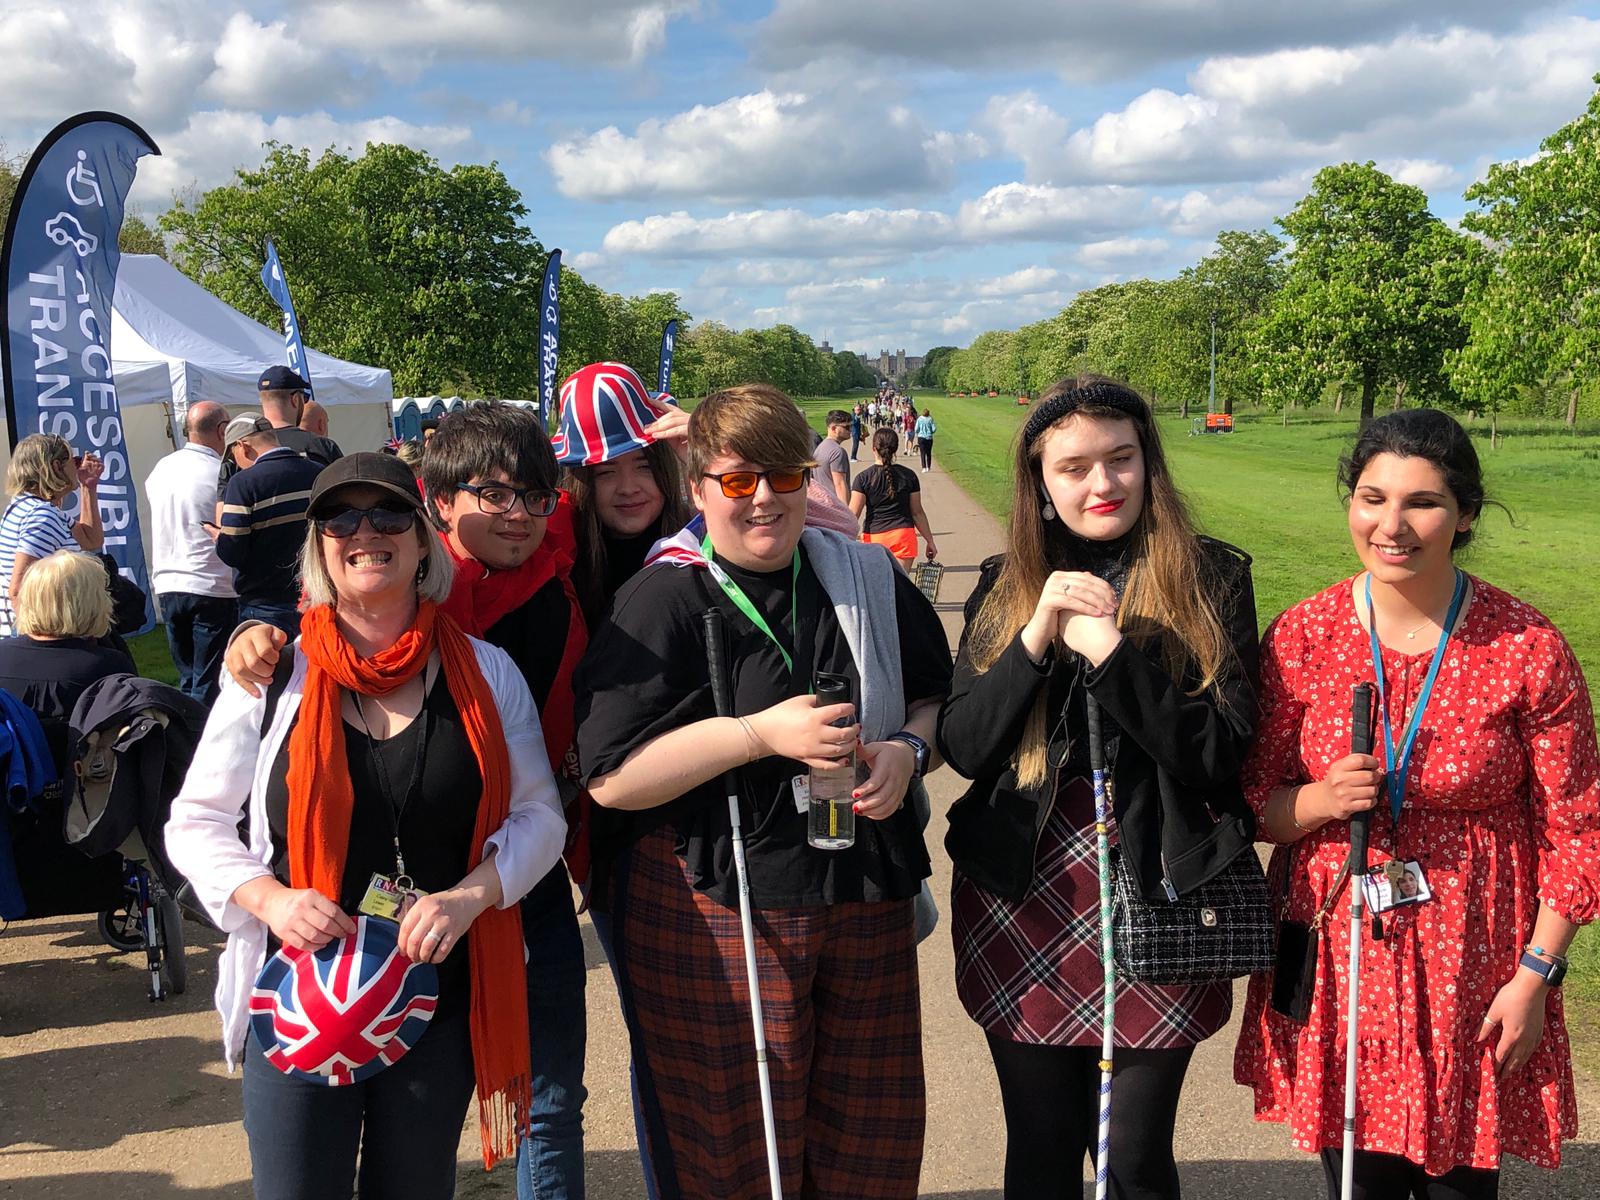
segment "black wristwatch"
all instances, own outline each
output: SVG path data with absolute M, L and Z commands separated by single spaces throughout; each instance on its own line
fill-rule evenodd
M 1557 988 L 1563 984 L 1568 967 L 1567 959 L 1559 956 L 1551 955 L 1552 961 L 1547 961 L 1536 954 L 1530 948 L 1522 953 L 1518 964 L 1541 976 L 1548 987 Z
M 920 778 L 925 774 L 930 756 L 930 748 L 927 742 L 917 735 L 907 731 L 903 730 L 890 735 L 886 740 L 903 742 L 913 749 L 915 758 L 913 778 Z

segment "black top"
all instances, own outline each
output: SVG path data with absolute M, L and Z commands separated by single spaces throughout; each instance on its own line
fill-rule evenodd
M 112 674 L 137 672 L 132 659 L 124 653 L 83 637 L 41 641 L 22 635 L 0 640 L 0 686 L 38 714 L 58 773 L 66 769 L 71 715 L 78 698 L 95 682 Z
M 1084 692 L 1095 695 L 1113 741 L 1107 746 L 1124 861 L 1140 894 L 1153 901 L 1165 898 L 1164 879 L 1180 894 L 1188 894 L 1252 846 L 1255 825 L 1239 785 L 1239 770 L 1254 732 L 1259 643 L 1248 555 L 1224 543 L 1203 537 L 1204 587 L 1233 649 L 1214 690 L 1191 695 L 1198 682 L 1189 672 L 1178 682 L 1133 642 L 1125 638 L 1098 668 L 1089 668 L 1081 657 L 1056 646 L 1039 666 L 1029 660 L 1018 633 L 986 673 L 974 671 L 964 632 L 950 694 L 941 711 L 937 739 L 941 755 L 956 772 L 975 782 L 950 810 L 946 849 L 963 873 L 994 893 L 1020 901 L 1034 874 L 1034 848 L 1059 784 L 1088 770 Z M 1041 688 L 1047 689 L 1048 761 L 1062 764 L 1037 788 L 1021 790 L 1011 760 Z M 998 578 L 1005 557 L 986 559 L 965 611 L 968 628 Z M 1117 558 L 1071 561 L 1070 550 L 1061 567 L 1114 574 Z
M 346 764 L 352 784 L 354 802 L 339 904 L 348 913 L 355 914 L 374 872 L 387 875 L 395 872 L 395 816 L 398 809 L 400 845 L 407 871 L 418 889 L 431 893 L 455 886 L 467 874 L 482 778 L 456 706 L 442 675 L 431 685 L 420 717 L 390 739 L 371 740 L 360 726 L 345 722 Z M 274 875 L 289 885 L 287 835 L 289 738 L 285 738 L 269 778 L 265 804 L 272 837 Z M 439 1017 L 464 1007 L 469 993 L 467 939 L 462 938 L 438 966 L 440 987 Z M 422 775 L 415 789 L 410 786 L 418 767 Z
M 863 533 L 880 533 L 901 529 L 914 528 L 915 524 L 910 505 L 910 495 L 920 491 L 920 484 L 916 474 L 910 469 L 896 462 L 887 466 L 876 464 L 857 473 L 851 491 L 864 493 L 866 502 L 863 517 Z M 891 478 L 894 494 L 891 496 Z
M 798 596 L 799 638 L 791 620 L 791 570 L 756 574 L 717 560 L 742 587 L 791 654 L 798 639 L 803 672 L 792 679 L 777 648 L 739 612 L 704 568 L 656 564 L 637 575 L 617 596 L 610 615 L 595 632 L 576 678 L 579 756 L 584 780 L 615 769 L 640 745 L 661 734 L 716 715 L 707 672 L 702 614 L 713 605 L 725 615 L 735 714 L 750 715 L 793 695 L 806 694 L 816 670 L 846 674 L 859 697 L 859 677 L 832 607 L 803 553 Z M 806 815 L 796 810 L 790 780 L 809 771 L 798 761 L 769 756 L 737 771 L 753 898 L 762 907 L 802 907 L 845 901 L 903 899 L 915 895 L 931 868 L 915 814 L 904 806 L 886 821 L 858 820 L 855 846 L 843 851 L 816 850 L 806 844 Z M 620 817 L 621 837 L 639 836 L 666 823 L 673 826 L 696 888 L 731 908 L 737 903 L 725 789 L 719 777 L 660 807 Z M 942 626 L 928 601 L 901 572 L 893 573 L 905 702 L 942 697 L 950 684 L 950 655 Z
M 551 578 L 524 603 L 506 614 L 485 633 L 484 640 L 506 651 L 527 683 L 535 703 L 542 713 L 551 701 L 550 695 L 566 646 L 572 609 L 559 578 Z

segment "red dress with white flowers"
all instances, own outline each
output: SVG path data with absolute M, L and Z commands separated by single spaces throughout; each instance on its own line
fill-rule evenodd
M 1399 835 L 1382 798 L 1371 822 L 1371 861 L 1418 859 L 1436 898 L 1384 914 L 1381 940 L 1363 932 L 1356 1143 L 1362 1149 L 1405 1157 L 1437 1175 L 1459 1166 L 1496 1168 L 1505 1152 L 1549 1168 L 1560 1164 L 1560 1142 L 1575 1135 L 1577 1114 L 1568 1039 L 1559 989 L 1548 994 L 1546 1027 L 1529 1064 L 1503 1082 L 1495 1080 L 1494 1041 L 1477 1044 L 1481 1023 L 1496 993 L 1512 976 L 1541 902 L 1575 923 L 1587 923 L 1600 911 L 1600 764 L 1592 709 L 1580 667 L 1566 641 L 1539 611 L 1474 578 L 1471 603 L 1448 644 L 1409 769 Z M 1260 722 L 1244 775 L 1245 791 L 1259 818 L 1273 789 L 1322 779 L 1331 763 L 1349 753 L 1352 687 L 1374 679 L 1369 643 L 1346 580 L 1290 609 L 1274 622 L 1263 643 Z M 1346 889 L 1320 931 L 1312 1012 L 1302 1026 L 1269 1009 L 1270 975 L 1252 978 L 1235 1061 L 1235 1079 L 1254 1090 L 1257 1119 L 1290 1124 L 1295 1146 L 1313 1152 L 1342 1144 L 1350 903 Z M 1287 918 L 1310 922 L 1349 853 L 1348 824 L 1333 821 L 1293 846 Z M 1403 731 L 1431 661 L 1432 643 L 1413 656 L 1383 648 L 1390 728 Z M 1275 882 L 1290 849 L 1278 848 L 1273 863 Z

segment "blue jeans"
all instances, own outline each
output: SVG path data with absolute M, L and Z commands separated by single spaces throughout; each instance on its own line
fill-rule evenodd
M 585 969 L 584 952 L 566 869 L 561 862 L 522 899 L 523 932 L 528 954 L 527 975 L 532 1081 L 531 1133 L 519 1147 L 516 1170 L 518 1200 L 585 1200 L 582 1111 L 587 1094 L 583 1081 L 586 1048 Z
M 630 1061 L 629 1070 L 631 1102 L 637 1146 L 642 1170 L 643 1182 L 648 1200 L 659 1200 L 659 1192 L 656 1183 L 656 1175 L 650 1153 L 647 1128 L 641 1104 L 637 1073 L 632 1054 L 630 1028 Z M 589 914 L 600 945 L 605 955 L 620 995 L 622 990 L 622 981 L 617 975 L 617 962 L 614 946 L 614 922 L 612 912 L 591 908 Z
M 295 605 L 283 605 L 240 601 L 238 613 L 239 623 L 257 621 L 272 625 L 284 631 L 292 642 L 299 634 L 301 615 Z
M 236 599 L 184 593 L 160 593 L 157 598 L 171 654 L 179 674 L 179 687 L 183 693 L 209 707 L 215 700 L 220 689 L 219 672 L 228 637 L 237 622 L 238 603 Z
M 404 1058 L 362 1083 L 330 1088 L 285 1076 L 266 1060 L 252 1034 L 247 1037 L 243 1068 L 243 1110 L 256 1200 L 350 1200 L 353 1191 L 366 1200 L 403 1196 L 411 1200 L 448 1200 L 454 1194 L 457 1150 L 475 1079 L 467 1012 L 433 1022 Z

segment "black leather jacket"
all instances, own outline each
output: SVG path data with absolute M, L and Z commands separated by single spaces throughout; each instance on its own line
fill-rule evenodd
M 1141 895 L 1154 902 L 1190 893 L 1251 847 L 1256 827 L 1239 785 L 1239 770 L 1254 733 L 1259 646 L 1249 556 L 1224 542 L 1201 539 L 1218 593 L 1211 598 L 1235 651 L 1214 689 L 1191 697 L 1165 671 L 1127 639 L 1096 669 L 1059 646 L 1038 666 L 1027 657 L 1019 633 L 986 673 L 974 672 L 964 633 L 950 693 L 941 710 L 937 738 L 941 755 L 955 770 L 974 784 L 950 809 L 947 851 L 960 871 L 995 894 L 1020 902 L 1033 878 L 1035 848 L 1054 799 L 1060 769 L 1052 770 L 1042 786 L 1021 791 L 1011 760 L 1040 689 L 1046 687 L 1050 762 L 1065 762 L 1073 739 L 1085 736 L 1084 694 L 1087 689 L 1120 729 L 1112 771 L 1114 806 L 1124 863 Z M 965 611 L 968 626 L 997 579 L 1005 557 L 987 559 Z

